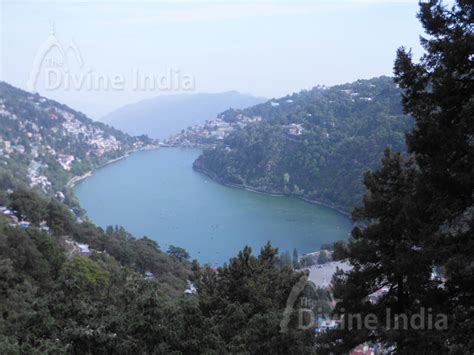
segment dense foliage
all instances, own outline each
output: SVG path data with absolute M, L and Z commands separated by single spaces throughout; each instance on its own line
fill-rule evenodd
M 251 250 L 248 246 L 236 257 L 231 259 L 229 263 L 216 271 L 206 268 L 197 272 L 200 311 L 209 321 L 211 334 L 220 335 L 217 339 L 218 348 L 221 352 L 233 354 L 237 353 L 264 354 L 276 353 L 281 354 L 309 354 L 314 352 L 314 334 L 308 330 L 297 330 L 295 325 L 297 313 L 292 315 L 290 327 L 287 332 L 282 332 L 281 323 L 290 292 L 302 275 L 294 272 L 289 266 L 281 267 L 276 249 L 267 244 L 261 251 L 258 257 L 253 256 Z M 315 294 L 307 293 L 308 297 L 314 297 Z
M 383 149 L 387 146 L 399 151 L 404 150 L 404 135 L 412 126 L 412 120 L 403 114 L 400 99 L 400 91 L 391 78 L 381 77 L 328 88 L 318 87 L 242 110 L 230 110 L 221 114 L 222 119 L 232 121 L 237 115 L 262 116 L 262 123 L 251 124 L 231 134 L 215 149 L 206 151 L 195 163 L 195 168 L 208 174 L 225 183 L 255 188 L 264 191 L 291 194 L 326 203 L 348 212 L 359 202 L 365 190 L 361 182 L 364 171 L 377 166 L 382 156 Z M 289 133 L 292 124 L 301 124 L 302 130 L 296 134 Z
M 282 266 L 276 251 L 268 244 L 256 258 L 248 247 L 223 267 L 216 270 L 185 261 L 187 253 L 184 249 L 173 247 L 169 256 L 161 252 L 157 243 L 147 238 L 135 239 L 121 228 L 111 227 L 104 231 L 87 222 L 79 223 L 70 220 L 67 210 L 56 214 L 56 224 L 67 224 L 73 240 L 89 243 L 92 253 L 82 257 L 71 246 L 71 237 L 58 233 L 48 234 L 35 227 L 23 230 L 0 221 L 0 353 L 18 354 L 69 353 L 94 354 L 115 353 L 119 354 L 220 353 L 312 353 L 314 337 L 311 332 L 290 327 L 289 332 L 281 333 L 280 326 L 289 293 L 300 277 L 288 266 Z M 29 202 L 22 211 L 25 217 L 32 217 L 38 206 L 47 202 L 33 192 L 27 190 L 11 194 L 11 205 L 21 206 L 23 200 Z M 185 295 L 186 280 L 194 280 L 199 295 Z
M 10 225 L 2 219 L 0 223 L 0 353 L 101 353 L 113 351 L 127 353 L 133 350 L 144 352 L 141 337 L 147 335 L 131 328 L 139 325 L 130 321 L 140 316 L 146 317 L 146 310 L 140 300 L 163 305 L 163 309 L 156 309 L 157 313 L 173 308 L 174 298 L 182 295 L 188 279 L 191 275 L 190 264 L 181 262 L 161 252 L 157 243 L 146 238 L 136 239 L 122 229 L 110 227 L 104 231 L 87 222 L 79 223 L 75 222 L 70 212 L 57 202 L 48 200 L 32 191 L 14 191 L 9 197 L 11 207 L 19 207 L 24 218 L 45 218 L 52 232 L 48 233 L 37 227 L 31 226 L 25 229 Z M 81 256 L 74 246 L 74 240 L 89 243 L 91 255 Z M 144 278 L 145 272 L 152 273 L 152 278 Z
M 416 128 L 407 135 L 408 152 L 412 153 L 411 159 L 404 159 L 401 155 L 387 151 L 380 170 L 366 173 L 364 181 L 368 191 L 364 198 L 364 206 L 354 211 L 354 218 L 368 222 L 367 228 L 356 228 L 347 252 L 354 268 L 351 272 L 339 274 L 335 279 L 335 296 L 341 299 L 335 313 L 347 315 L 374 316 L 376 320 L 370 327 L 366 324 L 358 327 L 341 329 L 328 333 L 321 350 L 343 352 L 365 341 L 378 342 L 398 353 L 443 353 L 470 354 L 474 352 L 473 331 L 474 287 L 474 209 L 473 202 L 474 180 L 474 83 L 473 79 L 474 67 L 474 15 L 472 1 L 459 0 L 450 8 L 444 7 L 439 0 L 422 3 L 419 17 L 428 35 L 421 42 L 426 52 L 419 63 L 414 63 L 409 52 L 402 48 L 398 52 L 395 68 L 396 79 L 403 91 L 404 110 L 415 118 Z M 387 290 L 375 301 L 372 296 L 383 289 Z

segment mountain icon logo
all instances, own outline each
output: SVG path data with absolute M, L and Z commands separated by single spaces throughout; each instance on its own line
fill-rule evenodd
M 32 92 L 36 92 L 38 80 L 40 76 L 41 70 L 48 61 L 51 66 L 52 63 L 62 67 L 63 70 L 67 72 L 69 70 L 68 53 L 72 52 L 79 69 L 83 67 L 84 63 L 81 52 L 72 38 L 69 45 L 65 46 L 57 39 L 54 24 L 52 23 L 48 38 L 44 41 L 36 53 L 31 71 L 27 83 L 27 89 Z M 55 49 L 59 52 L 59 57 L 57 58 L 48 57 Z

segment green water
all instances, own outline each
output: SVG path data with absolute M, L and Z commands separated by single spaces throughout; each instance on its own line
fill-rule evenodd
M 201 152 L 196 149 L 165 148 L 157 150 L 138 152 L 125 159 L 98 170 L 94 175 L 81 183 L 74 190 L 91 219 L 100 226 L 121 225 L 137 237 L 145 235 L 157 241 L 163 251 L 171 244 L 183 247 L 189 251 L 192 257 L 203 263 L 221 264 L 237 254 L 245 245 L 250 245 L 257 252 L 269 240 L 282 251 L 297 249 L 300 254 L 318 250 L 321 244 L 347 238 L 352 225 L 348 218 L 331 209 L 307 203 L 293 198 L 268 196 L 223 186 L 192 170 L 192 163 Z

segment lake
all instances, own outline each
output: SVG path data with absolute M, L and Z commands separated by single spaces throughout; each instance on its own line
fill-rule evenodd
M 94 223 L 104 228 L 109 225 L 121 225 L 137 237 L 146 236 L 158 242 L 162 250 L 166 251 L 170 244 L 185 248 L 191 255 L 202 263 L 209 263 L 214 266 L 227 261 L 246 245 L 250 245 L 256 254 L 268 240 L 282 252 L 297 249 L 300 254 L 318 250 L 322 244 L 348 238 L 352 224 L 348 218 L 332 209 L 302 201 L 295 198 L 270 196 L 220 185 L 192 169 L 192 164 L 201 151 L 197 149 L 183 148 L 161 148 L 161 149 L 137 152 L 126 158 L 96 171 L 94 175 L 78 184 L 74 189 L 82 205 Z

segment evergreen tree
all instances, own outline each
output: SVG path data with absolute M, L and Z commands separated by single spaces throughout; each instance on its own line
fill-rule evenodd
M 289 251 L 285 251 L 285 252 L 281 254 L 279 258 L 280 262 L 280 266 L 283 267 L 291 267 L 292 265 L 292 259 Z
M 188 260 L 190 257 L 189 253 L 183 248 L 174 246 L 175 245 L 170 245 L 168 250 L 167 252 L 169 255 L 174 257 L 178 259 L 179 261 Z
M 294 270 L 295 269 L 299 269 L 300 267 L 298 252 L 296 248 L 294 248 L 293 253 L 293 257 L 292 262 Z
M 11 201 L 10 208 L 18 212 L 20 218 L 25 219 L 38 226 L 45 217 L 45 202 L 43 198 L 38 194 L 31 190 L 22 188 L 13 192 L 10 196 Z
M 338 273 L 334 280 L 335 297 L 341 299 L 336 308 L 337 313 L 348 315 L 358 314 L 363 319 L 372 313 L 379 320 L 375 328 L 368 328 L 367 324 L 351 329 L 345 328 L 326 334 L 322 341 L 321 350 L 346 351 L 365 341 L 376 341 L 392 347 L 398 353 L 434 352 L 472 353 L 474 349 L 472 334 L 474 327 L 474 284 L 473 193 L 474 181 L 473 166 L 474 107 L 473 62 L 474 45 L 472 1 L 459 0 L 449 9 L 443 6 L 440 1 L 432 0 L 421 4 L 419 17 L 428 36 L 420 41 L 427 52 L 418 63 L 413 63 L 411 53 L 402 48 L 398 51 L 395 66 L 396 79 L 403 91 L 404 110 L 415 119 L 416 127 L 407 137 L 407 144 L 411 157 L 405 161 L 400 155 L 386 151 L 381 170 L 366 173 L 364 182 L 369 192 L 364 196 L 363 207 L 354 211 L 353 217 L 368 227 L 354 229 L 348 253 L 354 269 L 347 273 Z M 434 322 L 419 328 L 410 322 L 414 316 L 430 310 Z M 446 282 L 432 276 L 434 267 L 444 269 Z M 397 327 L 394 322 L 396 317 L 387 320 L 387 310 L 399 315 Z M 376 297 L 382 289 L 387 291 L 382 297 Z
M 52 231 L 55 235 L 64 235 L 70 233 L 72 229 L 73 221 L 73 217 L 68 209 L 63 205 L 54 200 L 50 200 L 46 207 L 46 211 L 45 215 L 47 224 Z
M 334 261 L 337 261 L 345 259 L 349 256 L 347 254 L 348 246 L 346 241 L 336 241 L 333 246 L 334 251 L 332 256 Z
M 472 1 L 458 0 L 451 9 L 444 8 L 439 0 L 422 4 L 419 17 L 429 37 L 423 38 L 421 42 L 426 51 L 419 64 L 412 63 L 411 54 L 403 49 L 399 50 L 395 67 L 397 80 L 404 92 L 403 101 L 405 111 L 415 117 L 416 129 L 407 136 L 408 150 L 415 154 L 420 173 L 417 189 L 419 198 L 426 196 L 422 208 L 425 212 L 424 223 L 430 226 L 422 231 L 424 239 L 430 240 L 425 249 L 433 255 L 433 264 L 444 266 L 446 279 L 444 312 L 450 316 L 450 330 L 442 337 L 452 352 L 458 349 L 472 353 L 474 349 L 472 334 L 474 327 L 474 240 L 473 236 L 474 146 L 474 14 Z
M 440 293 L 439 284 L 436 280 L 431 280 L 431 253 L 425 252 L 425 243 L 421 231 L 425 226 L 416 217 L 420 207 L 419 201 L 414 194 L 414 182 L 417 178 L 417 169 L 412 160 L 405 161 L 400 154 L 395 154 L 387 150 L 380 170 L 366 173 L 364 181 L 368 191 L 364 198 L 363 207 L 354 211 L 353 218 L 357 221 L 369 221 L 367 228 L 354 228 L 348 250 L 349 260 L 354 267 L 349 273 L 338 273 L 333 281 L 335 298 L 341 299 L 336 308 L 336 314 L 345 315 L 346 319 L 353 315 L 360 315 L 362 320 L 372 313 L 377 319 L 376 329 L 369 329 L 365 323 L 350 324 L 344 323 L 343 328 L 323 339 L 323 343 L 329 343 L 337 353 L 347 351 L 355 346 L 366 341 L 373 340 L 396 345 L 399 352 L 410 351 L 419 348 L 437 350 L 442 348 L 438 338 L 433 331 L 428 332 L 423 329 L 411 329 L 410 325 L 400 324 L 399 329 L 387 329 L 387 324 L 394 328 L 396 314 L 411 319 L 420 313 L 422 308 L 431 308 L 433 314 L 442 312 L 439 306 Z M 369 300 L 384 289 L 388 292 L 375 302 Z
M 320 250 L 319 256 L 318 259 L 318 264 L 324 264 L 328 262 L 329 260 L 327 254 L 325 250 Z
M 281 323 L 288 298 L 293 287 L 297 283 L 301 276 L 288 267 L 281 268 L 277 250 L 268 244 L 262 248 L 259 256 L 254 256 L 250 247 L 246 247 L 234 258 L 230 259 L 229 264 L 215 271 L 210 269 L 204 270 L 197 284 L 201 312 L 209 319 L 212 326 L 211 332 L 221 336 L 222 350 L 218 353 L 281 354 L 311 354 L 314 350 L 314 334 L 308 330 L 300 330 L 290 326 L 287 332 L 282 332 Z

